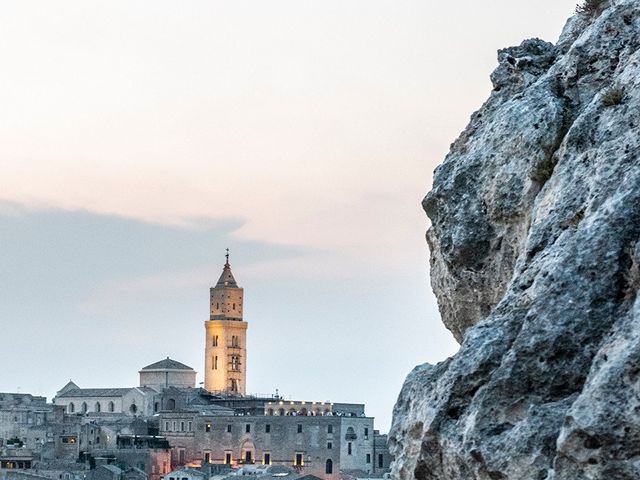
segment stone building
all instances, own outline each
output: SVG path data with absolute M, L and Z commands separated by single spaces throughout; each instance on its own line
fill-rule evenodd
M 228 252 L 223 271 L 216 285 L 210 289 L 210 313 L 209 320 L 205 321 L 205 374 L 204 386 L 207 391 L 244 395 L 246 391 L 246 333 L 248 325 L 243 319 L 243 289 L 239 287 L 231 271 Z

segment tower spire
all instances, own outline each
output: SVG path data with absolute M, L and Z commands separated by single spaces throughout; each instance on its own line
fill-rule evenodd
M 225 266 L 230 266 L 229 263 L 229 248 L 226 248 L 226 256 L 225 254 L 226 261 Z

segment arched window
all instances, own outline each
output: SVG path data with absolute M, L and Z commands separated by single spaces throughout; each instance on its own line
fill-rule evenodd
M 134 403 L 132 403 L 129 409 L 131 413 L 135 415 L 137 412 L 137 407 Z
M 327 459 L 325 465 L 325 473 L 328 474 L 332 474 L 333 468 L 332 460 L 331 459 Z
M 74 413 L 75 411 L 75 406 L 73 402 L 72 402 L 68 405 L 68 409 L 69 413 Z
M 219 302 L 217 302 L 216 304 L 216 308 L 218 311 L 220 307 L 219 306 Z
M 81 411 L 82 413 L 86 413 L 88 409 L 88 407 L 86 403 L 87 402 L 83 402 L 81 406 Z
M 99 402 L 96 402 L 95 407 L 95 412 L 101 412 L 101 406 Z
M 272 416 L 274 415 L 274 410 L 271 408 L 269 408 L 267 412 L 267 415 Z
M 175 410 L 176 406 L 176 404 L 175 399 L 168 399 L 167 404 L 167 410 Z
M 230 382 L 230 390 L 233 392 L 237 392 L 238 390 L 237 380 L 235 379 L 231 379 Z
M 234 302 L 233 304 L 233 310 L 237 309 L 236 308 L 236 304 Z
M 215 356 L 214 359 L 213 365 L 213 369 L 216 370 L 218 369 L 218 356 Z
M 299 414 L 303 416 L 307 416 L 308 412 L 306 408 L 302 408 L 299 413 Z
M 285 414 L 285 410 L 282 408 L 281 407 L 278 411 L 278 415 L 280 416 L 284 416 Z
M 239 365 L 239 357 L 234 355 L 233 357 L 232 355 L 231 369 L 234 371 L 238 371 L 240 370 Z
M 156 414 L 159 410 L 159 402 L 155 402 L 154 405 L 154 412 L 156 412 Z
M 114 412 L 114 405 L 113 401 L 110 401 L 108 404 L 108 411 L 110 412 Z

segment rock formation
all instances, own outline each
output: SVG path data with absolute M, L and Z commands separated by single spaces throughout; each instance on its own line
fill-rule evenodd
M 488 100 L 472 118 L 435 174 L 433 188 L 422 204 L 432 223 L 427 236 L 431 251 L 432 282 L 444 323 L 462 344 L 457 355 L 439 364 L 418 366 L 408 377 L 395 407 L 390 443 L 395 459 L 393 477 L 401 479 L 517 480 L 640 479 L 640 299 L 636 299 L 640 278 L 640 0 L 590 0 L 568 22 L 556 46 L 537 39 L 498 52 L 499 65 L 491 76 L 494 88 Z

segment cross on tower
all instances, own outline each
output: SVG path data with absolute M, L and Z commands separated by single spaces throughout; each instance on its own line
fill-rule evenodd
M 226 265 L 229 265 L 229 248 L 226 248 L 226 256 L 225 254 L 226 260 Z

